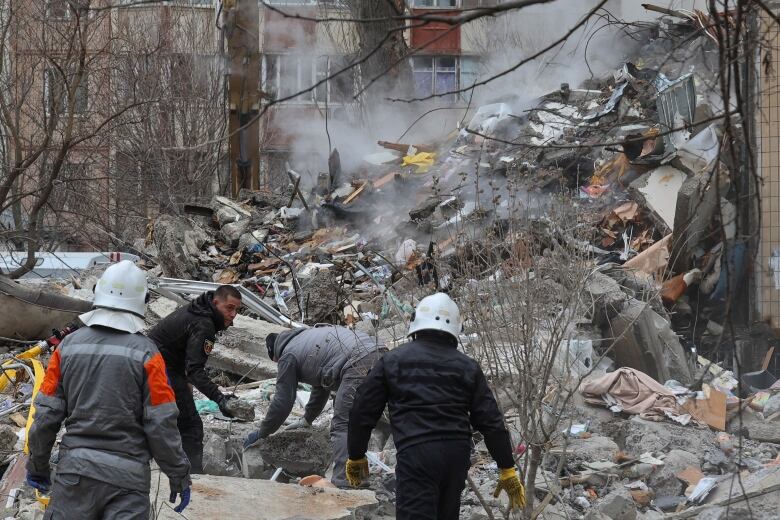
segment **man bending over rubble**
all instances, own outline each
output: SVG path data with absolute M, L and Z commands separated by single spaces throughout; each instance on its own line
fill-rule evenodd
M 481 432 L 488 449 L 500 468 L 500 476 L 494 496 L 498 497 L 501 490 L 508 492 L 510 509 L 525 506 L 524 488 L 517 474 L 509 435 L 504 424 L 504 420 L 478 363 L 456 349 L 461 326 L 458 306 L 446 294 L 438 293 L 422 299 L 416 309 L 408 334 L 414 340 L 394 349 L 377 362 L 358 391 L 349 419 L 347 478 L 357 488 L 368 475 L 368 463 L 365 456 L 371 433 L 386 406 L 389 405 L 390 422 L 397 451 L 396 477 L 397 481 L 396 510 L 398 520 L 458 520 L 460 499 L 470 465 L 472 427 Z
M 308 428 L 321 413 L 328 402 L 331 391 L 335 391 L 334 412 L 330 430 L 334 468 L 331 481 L 338 487 L 349 487 L 345 472 L 347 453 L 347 424 L 356 391 L 370 369 L 387 349 L 367 334 L 339 326 L 325 326 L 309 329 L 298 329 L 267 336 L 266 343 L 269 357 L 279 365 L 275 392 L 270 408 L 259 429 L 248 436 L 244 444 L 246 448 L 277 431 L 290 414 L 296 401 L 298 382 L 310 384 L 313 388 L 309 401 L 306 405 L 304 417 L 290 425 L 287 429 Z
M 148 334 L 159 348 L 165 361 L 169 379 L 174 391 L 179 412 L 178 423 L 184 450 L 190 461 L 193 473 L 202 473 L 204 431 L 202 421 L 196 408 L 192 392 L 192 385 L 209 399 L 217 403 L 222 414 L 230 418 L 234 417 L 233 407 L 237 402 L 235 396 L 223 394 L 217 385 L 209 377 L 205 369 L 208 358 L 214 346 L 217 332 L 225 330 L 232 325 L 242 303 L 240 293 L 234 286 L 222 285 L 215 291 L 205 292 L 189 304 L 178 309 L 158 323 Z
M 148 520 L 150 516 L 150 459 L 154 457 L 161 470 L 169 477 L 172 503 L 179 494 L 182 502 L 174 509 L 180 513 L 190 501 L 189 465 L 176 426 L 177 409 L 173 392 L 167 381 L 164 362 L 156 346 L 140 333 L 146 308 L 147 285 L 146 274 L 128 260 L 108 267 L 95 288 L 94 310 L 79 317 L 86 326 L 66 337 L 51 357 L 44 380 L 35 400 L 36 411 L 28 439 L 30 456 L 27 466 L 27 483 L 45 493 L 51 487 L 49 459 L 60 426 L 65 423 L 66 431 L 60 443 L 59 460 L 45 519 L 110 520 Z

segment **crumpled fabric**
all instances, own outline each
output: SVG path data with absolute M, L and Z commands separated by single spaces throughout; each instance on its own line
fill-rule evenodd
M 603 376 L 584 380 L 579 389 L 588 403 L 604 406 L 606 402 L 603 396 L 609 396 L 620 405 L 623 411 L 630 414 L 638 415 L 643 419 L 654 421 L 661 421 L 670 416 L 679 416 L 687 414 L 678 404 L 675 395 L 670 390 L 643 372 L 627 367 L 623 367 Z

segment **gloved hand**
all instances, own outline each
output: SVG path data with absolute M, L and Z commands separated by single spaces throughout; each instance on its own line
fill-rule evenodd
M 28 485 L 36 489 L 45 494 L 49 493 L 51 486 L 51 481 L 48 475 L 32 473 L 28 472 L 26 476 L 26 481 Z
M 257 443 L 257 442 L 264 437 L 260 435 L 260 431 L 256 430 L 249 434 L 245 440 L 243 444 L 243 448 L 246 449 Z
M 347 479 L 351 486 L 358 487 L 362 484 L 363 480 L 368 478 L 369 474 L 369 468 L 367 459 L 364 457 L 357 460 L 349 459 L 347 460 L 345 470 Z
M 498 498 L 502 490 L 506 492 L 509 498 L 509 510 L 525 508 L 525 489 L 517 473 L 516 467 L 501 469 L 497 486 L 493 494 L 494 498 Z
M 228 402 L 232 399 L 237 399 L 236 395 L 228 394 L 223 394 L 217 402 L 220 412 L 226 417 L 230 418 L 234 418 L 234 413 L 229 409 Z
M 308 422 L 305 417 L 299 419 L 288 425 L 283 428 L 283 431 L 302 429 L 308 429 L 312 427 L 312 424 Z
M 181 497 L 180 504 L 173 508 L 176 513 L 180 513 L 184 511 L 190 502 L 191 496 L 191 489 L 189 485 L 182 490 L 178 492 L 174 490 L 171 491 L 169 499 L 170 503 L 175 503 L 177 495 Z

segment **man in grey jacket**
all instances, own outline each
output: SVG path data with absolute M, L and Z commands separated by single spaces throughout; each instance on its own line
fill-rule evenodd
M 310 427 L 326 406 L 331 391 L 335 391 L 334 414 L 330 430 L 334 466 L 332 481 L 338 487 L 348 487 L 345 471 L 347 456 L 347 430 L 349 414 L 357 389 L 375 362 L 386 352 L 386 348 L 369 335 L 338 326 L 326 326 L 307 329 L 298 329 L 269 335 L 266 340 L 269 357 L 279 364 L 275 393 L 269 410 L 258 430 L 249 435 L 244 444 L 246 448 L 277 431 L 291 413 L 296 400 L 298 383 L 310 384 L 313 388 L 302 419 L 294 423 L 290 427 Z
M 150 513 L 149 493 L 151 480 L 150 459 L 154 458 L 160 468 L 169 478 L 172 502 L 180 495 L 181 503 L 174 509 L 180 513 L 190 501 L 189 462 L 183 450 L 176 422 L 178 413 L 173 391 L 167 381 L 164 361 L 155 344 L 140 333 L 144 326 L 147 286 L 145 273 L 127 260 L 108 268 L 97 284 L 95 291 L 94 310 L 79 317 L 86 326 L 66 337 L 51 357 L 44 380 L 35 398 L 36 410 L 28 441 L 30 455 L 27 467 L 27 483 L 46 493 L 51 487 L 51 500 L 44 519 L 69 518 L 83 520 L 148 520 Z M 63 422 L 67 429 L 61 441 L 55 479 L 51 486 L 49 458 L 58 432 Z

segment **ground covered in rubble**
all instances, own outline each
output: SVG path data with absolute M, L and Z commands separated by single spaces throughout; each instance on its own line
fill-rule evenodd
M 252 404 L 256 423 L 262 419 L 274 394 L 276 367 L 265 354 L 265 336 L 284 329 L 289 318 L 300 324 L 339 323 L 371 333 L 391 348 L 403 341 L 414 305 L 426 294 L 445 289 L 459 302 L 465 321 L 461 346 L 482 363 L 508 420 L 519 468 L 533 478 L 532 506 L 544 519 L 628 520 L 666 518 L 777 518 L 780 499 L 780 385 L 772 372 L 774 336 L 759 324 L 732 334 L 724 320 L 725 293 L 745 281 L 744 247 L 734 230 L 735 195 L 725 173 L 739 165 L 720 149 L 722 129 L 709 121 L 720 105 L 713 88 L 714 42 L 690 22 L 667 19 L 634 35 L 638 45 L 610 75 L 550 92 L 522 111 L 507 101 L 477 108 L 473 119 L 447 141 L 415 144 L 385 143 L 391 149 L 354 171 L 334 171 L 325 184 L 277 193 L 242 191 L 238 201 L 216 196 L 209 207 L 191 207 L 191 214 L 158 217 L 146 243 L 137 245 L 152 276 L 155 293 L 147 321 L 151 325 L 185 302 L 169 291 L 172 278 L 243 285 L 278 315 L 278 321 L 247 310 L 219 339 L 208 364 L 218 384 Z M 283 431 L 245 452 L 241 444 L 255 424 L 222 417 L 216 404 L 196 395 L 205 426 L 204 476 L 197 477 L 191 518 L 215 518 L 229 501 L 237 518 L 288 518 L 291 511 L 303 518 L 393 518 L 396 453 L 392 442 L 374 437 L 369 455 L 372 472 L 370 490 L 350 493 L 329 488 L 329 407 L 310 430 Z M 0 411 L 0 452 L 7 455 L 2 495 L 21 488 L 17 461 L 32 385 L 21 376 L 6 392 Z M 505 503 L 492 495 L 498 470 L 477 435 L 460 517 L 467 520 L 502 518 Z M 6 517 L 39 518 L 41 514 L 27 489 L 6 503 Z M 48 287 L 70 296 L 88 299 L 98 272 L 85 272 L 76 280 Z M 302 384 L 290 422 L 301 417 L 311 389 Z M 740 379 L 731 353 L 746 351 Z

